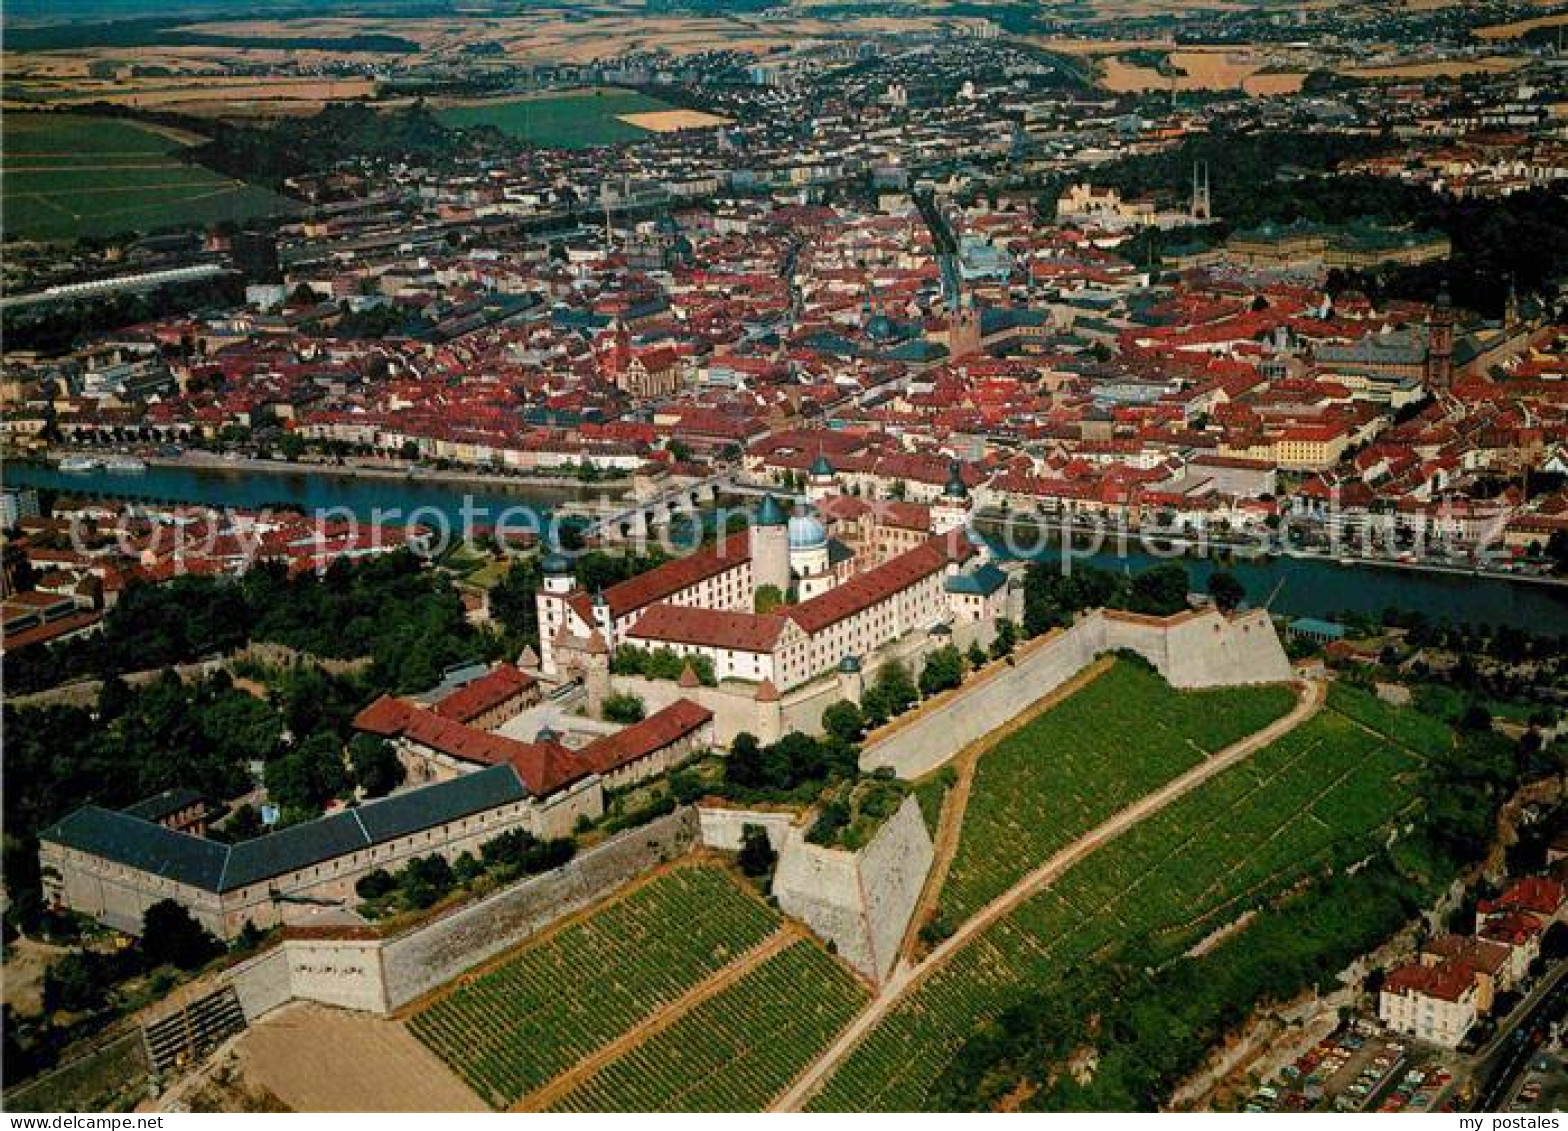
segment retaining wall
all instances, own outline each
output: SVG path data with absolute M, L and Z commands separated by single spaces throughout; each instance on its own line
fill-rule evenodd
M 839 956 L 874 981 L 883 981 L 893 968 L 902 938 L 934 859 L 934 847 L 915 797 L 910 796 L 859 853 L 807 843 L 801 830 L 794 830 L 780 855 L 772 889 L 782 911 L 805 922 L 816 934 L 832 943 Z
M 702 804 L 698 808 L 701 841 L 704 846 L 730 852 L 738 852 L 742 845 L 743 829 L 748 825 L 755 825 L 764 829 L 775 852 L 782 852 L 795 830 L 796 813 L 727 808 Z
M 294 999 L 379 1014 L 390 1013 L 662 863 L 687 853 L 698 843 L 699 823 L 695 808 L 686 807 L 641 827 L 629 830 L 570 861 L 560 869 L 522 881 L 456 911 L 389 938 L 365 937 L 362 931 L 295 933 L 274 949 L 224 972 L 221 979 L 233 985 L 247 1018 L 251 1020 Z
M 1022 648 L 1015 656 L 1013 666 L 936 704 L 863 749 L 860 766 L 867 771 L 887 766 L 908 780 L 924 775 L 1050 693 L 1104 653 L 1127 648 L 1146 658 L 1175 688 L 1192 689 L 1290 681 L 1291 666 L 1266 611 L 1258 610 L 1228 618 L 1212 609 L 1157 618 L 1100 610 L 1086 613 L 1071 627 L 1044 641 Z

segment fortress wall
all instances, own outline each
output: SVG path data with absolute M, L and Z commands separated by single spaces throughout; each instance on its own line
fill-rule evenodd
M 859 853 L 809 844 L 797 830 L 781 854 L 772 889 L 782 911 L 805 922 L 816 934 L 828 941 L 843 959 L 866 976 L 880 983 L 891 972 L 905 931 L 934 858 L 934 848 L 915 797 L 910 796 Z
M 660 864 L 689 852 L 698 842 L 698 818 L 694 808 L 686 807 L 639 828 L 629 830 L 585 853 L 559 869 L 517 883 L 482 900 L 390 938 L 333 937 L 327 930 L 311 937 L 288 937 L 279 947 L 223 973 L 222 978 L 234 986 L 247 1018 L 251 1020 L 291 1000 L 303 1000 L 379 1014 L 389 1013 L 524 940 L 563 917 L 610 894 L 617 887 Z
M 348 1009 L 374 1013 L 387 1013 L 392 1006 L 387 997 L 383 972 L 385 950 L 383 941 L 378 939 L 287 939 L 283 947 L 288 959 L 291 991 L 293 997 Z
M 915 779 L 937 767 L 973 741 L 978 740 L 1071 678 L 1095 657 L 1095 626 L 1077 626 L 1018 653 L 1013 665 L 982 683 L 960 691 L 915 719 L 864 747 L 860 766 L 867 771 L 889 766 L 902 778 Z
M 610 675 L 610 685 L 615 692 L 634 694 L 643 700 L 647 714 L 651 715 L 682 698 L 688 699 L 714 712 L 714 743 L 726 748 L 738 733 L 745 731 L 761 736 L 762 732 L 759 722 L 759 705 L 754 701 L 754 688 L 716 687 L 683 688 L 674 680 L 654 680 L 639 676 Z
M 1172 685 L 1179 688 L 1199 688 L 1289 681 L 1292 677 L 1291 666 L 1266 611 L 1256 610 L 1228 618 L 1213 609 L 1159 620 L 1107 613 L 1097 615 L 1105 629 L 1104 648 L 1129 648 L 1148 658 Z
M 901 777 L 912 780 L 926 774 L 1057 688 L 1102 654 L 1126 648 L 1147 659 L 1175 688 L 1192 689 L 1288 681 L 1293 677 L 1290 664 L 1266 611 L 1258 609 L 1229 618 L 1212 609 L 1159 618 L 1096 610 L 1082 615 L 1073 626 L 1042 642 L 1026 646 L 1014 656 L 1014 666 L 984 682 L 967 687 L 864 747 L 861 759 L 862 770 L 890 767 Z
M 781 910 L 805 923 L 817 935 L 832 944 L 837 954 L 856 969 L 875 977 L 875 962 L 866 910 L 860 887 L 855 854 L 808 843 L 801 837 L 795 837 L 780 855 L 772 890 Z
M 796 816 L 793 812 L 773 812 L 700 805 L 697 810 L 700 824 L 700 840 L 703 846 L 736 853 L 741 848 L 743 831 L 746 825 L 756 825 L 763 828 L 775 852 L 782 852 L 794 832 Z
M 394 1010 L 514 945 L 566 915 L 596 901 L 630 879 L 689 851 L 697 843 L 698 821 L 694 808 L 685 807 L 663 818 L 624 833 L 573 859 L 561 868 L 514 885 L 487 898 L 386 942 L 384 962 L 387 1004 Z
M 287 1003 L 294 997 L 286 948 L 279 946 L 236 966 L 225 972 L 225 979 L 233 986 L 246 1019 L 252 1021 L 273 1009 Z
M 917 801 L 911 794 L 860 854 L 861 892 L 865 902 L 872 950 L 875 962 L 874 976 L 881 982 L 891 972 L 907 927 L 919 901 L 922 889 L 934 861 L 934 846 Z

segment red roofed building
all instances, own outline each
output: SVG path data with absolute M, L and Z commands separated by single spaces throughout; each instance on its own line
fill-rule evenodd
M 525 826 L 538 837 L 549 838 L 569 835 L 581 815 L 594 819 L 603 813 L 603 786 L 590 764 L 557 741 L 526 743 L 451 720 L 403 699 L 384 695 L 358 713 L 353 723 L 356 730 L 392 740 L 411 785 L 450 780 L 486 767 L 510 764 L 530 796 L 520 804 L 534 808 Z
M 606 788 L 622 788 L 666 772 L 680 764 L 697 751 L 713 744 L 713 712 L 689 699 L 681 698 L 640 722 L 597 740 L 577 752 L 577 757 L 600 775 Z
M 1389 1028 L 1447 1048 L 1457 1048 L 1477 1019 L 1479 990 L 1474 968 L 1462 957 L 1426 965 L 1414 963 L 1393 968 L 1388 972 L 1379 996 L 1379 1017 Z
M 493 730 L 528 707 L 541 701 L 541 694 L 537 681 L 510 663 L 503 662 L 486 674 L 452 691 L 431 706 L 431 710 L 441 717 L 485 730 Z

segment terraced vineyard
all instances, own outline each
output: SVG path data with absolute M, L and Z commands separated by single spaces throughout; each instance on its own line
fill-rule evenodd
M 508 1106 L 650 1016 L 660 1008 L 764 940 L 779 925 L 778 917 L 717 867 L 681 866 L 528 948 L 419 1012 L 410 1022 L 412 1031 L 493 1106 Z
M 865 987 L 814 943 L 801 939 L 773 956 L 639 1046 L 599 1071 L 555 1106 L 570 1111 L 740 1111 L 764 1109 L 826 1047 L 868 997 Z
M 981 1024 L 1026 992 L 1048 987 L 1113 943 L 1142 940 L 1152 963 L 1180 953 L 1326 861 L 1355 859 L 1387 823 L 1412 801 L 1406 777 L 1417 765 L 1416 758 L 1337 711 L 1324 711 L 1283 738 L 1129 830 L 976 938 L 913 990 L 837 1068 L 811 1106 L 820 1110 L 913 1110 L 928 1106 L 931 1083 Z
M 1049 857 L 1112 814 L 1197 764 L 1201 759 L 1262 728 L 1289 711 L 1296 698 L 1288 686 L 1269 686 L 1193 692 L 1176 691 L 1149 668 L 1121 659 L 1110 670 L 982 755 L 963 822 L 960 845 L 940 897 L 943 920 L 956 926 Z

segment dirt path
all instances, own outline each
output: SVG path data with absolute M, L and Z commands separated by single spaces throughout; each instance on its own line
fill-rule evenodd
M 543 1112 L 604 1067 L 652 1038 L 678 1021 L 694 1008 L 725 990 L 750 971 L 803 937 L 802 929 L 792 924 L 786 924 L 755 947 L 658 1010 L 647 1019 L 580 1061 L 568 1070 L 514 1104 L 509 1110 L 515 1112 Z
M 395 1021 L 299 1001 L 270 1013 L 246 1031 L 232 1049 L 248 1082 L 275 1095 L 292 1110 L 303 1112 L 483 1112 L 488 1110 L 481 1099 L 400 1023 Z
M 938 903 L 940 894 L 960 843 L 963 821 L 980 758 L 985 752 L 1100 676 L 1114 665 L 1114 657 L 1104 655 L 1036 702 L 1009 722 L 972 743 L 934 773 L 951 766 L 957 773 L 957 780 L 943 802 L 934 847 L 934 858 L 920 899 L 911 918 L 899 952 L 902 959 L 912 961 L 920 930 Z
M 1298 702 L 1291 711 L 1259 731 L 1235 743 L 1122 810 L 1051 857 L 970 918 L 918 965 L 900 964 L 879 992 L 819 1059 L 807 1068 L 773 1106 L 776 1111 L 801 1111 L 831 1073 L 900 1000 L 973 939 L 1090 854 L 1223 771 L 1236 765 L 1314 716 L 1324 704 L 1325 688 L 1321 682 L 1300 684 Z

